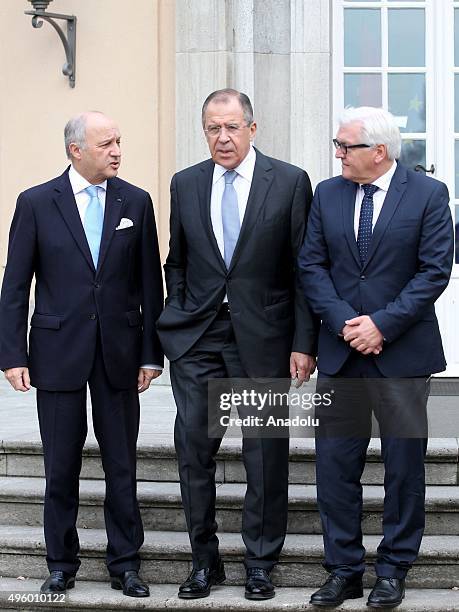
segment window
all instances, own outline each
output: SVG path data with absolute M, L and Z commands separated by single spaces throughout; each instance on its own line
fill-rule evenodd
M 405 2 L 390 0 L 365 1 L 359 0 L 335 2 L 334 69 L 342 75 L 335 80 L 338 84 L 335 108 L 366 105 L 386 107 L 396 117 L 403 136 L 401 162 L 413 169 L 418 163 L 425 167 L 427 158 L 428 96 L 430 69 L 427 65 L 427 2 L 420 0 Z

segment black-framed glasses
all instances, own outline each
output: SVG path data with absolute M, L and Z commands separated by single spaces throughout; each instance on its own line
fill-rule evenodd
M 336 139 L 333 139 L 333 144 L 336 150 L 341 150 L 341 152 L 345 155 L 346 155 L 349 149 L 367 148 L 371 148 L 372 146 L 373 145 L 365 144 L 360 144 L 348 145 L 343 143 Z

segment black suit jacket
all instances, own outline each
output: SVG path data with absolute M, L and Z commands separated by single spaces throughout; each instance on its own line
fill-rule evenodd
M 112 386 L 121 389 L 136 385 L 139 366 L 146 363 L 162 364 L 163 356 L 155 326 L 163 304 L 162 277 L 153 208 L 148 193 L 118 178 L 108 179 L 103 230 L 98 266 L 95 270 L 68 176 L 68 169 L 62 176 L 20 193 L 11 227 L 8 256 L 0 302 L 0 365 L 1 369 L 29 366 L 32 385 L 53 392 L 79 389 L 87 382 L 93 363 L 97 337 L 99 332 L 106 371 Z M 27 342 L 27 321 L 30 285 L 35 273 L 35 302 L 28 347 Z M 133 226 L 115 230 L 122 217 L 133 220 Z
M 357 184 L 338 176 L 322 182 L 317 186 L 309 220 L 307 236 L 299 258 L 300 273 L 307 299 L 322 321 L 319 339 L 318 364 L 319 370 L 328 374 L 335 374 L 340 370 L 350 353 L 350 346 L 339 336 L 346 320 L 365 313 L 370 316 L 385 338 L 383 350 L 374 360 L 381 373 L 387 377 L 406 377 L 427 375 L 444 370 L 446 366 L 434 303 L 447 286 L 451 271 L 453 252 L 453 231 L 447 188 L 443 183 L 408 169 L 398 164 L 374 229 L 365 265 L 360 264 L 354 229 L 354 210 Z
M 249 376 L 258 377 L 288 376 L 291 350 L 314 354 L 316 349 L 316 325 L 296 279 L 296 257 L 303 240 L 312 194 L 309 178 L 303 170 L 281 161 L 270 158 L 256 150 L 256 163 L 245 215 L 231 264 L 227 271 L 213 232 L 210 214 L 210 203 L 214 162 L 208 160 L 177 173 L 171 183 L 170 249 L 165 266 L 168 295 L 165 309 L 158 322 L 158 330 L 165 353 L 171 361 L 178 359 L 200 338 L 214 319 L 226 292 L 230 305 L 232 322 L 242 364 Z

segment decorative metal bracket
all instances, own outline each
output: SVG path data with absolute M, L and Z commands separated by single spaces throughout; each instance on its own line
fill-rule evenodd
M 425 168 L 423 165 L 419 164 L 417 164 L 414 169 L 416 172 L 422 171 L 425 173 L 430 173 L 433 175 L 435 172 L 435 168 L 433 164 L 432 163 L 430 169 Z
M 35 28 L 41 28 L 44 21 L 48 22 L 56 31 L 64 47 L 66 58 L 66 62 L 63 66 L 62 70 L 63 74 L 69 78 L 69 84 L 71 88 L 75 88 L 75 76 L 76 72 L 75 68 L 76 52 L 76 24 L 77 20 L 76 16 L 72 16 L 60 14 L 49 13 L 44 10 L 35 10 L 33 11 L 25 11 L 25 15 L 32 15 L 32 26 Z M 55 19 L 67 21 L 67 38 L 59 25 L 54 21 Z

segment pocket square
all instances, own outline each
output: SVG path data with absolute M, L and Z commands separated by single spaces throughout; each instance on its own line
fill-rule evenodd
M 134 225 L 132 220 L 128 218 L 122 218 L 120 221 L 119 225 L 114 229 L 119 230 L 124 229 L 130 227 L 131 227 Z

